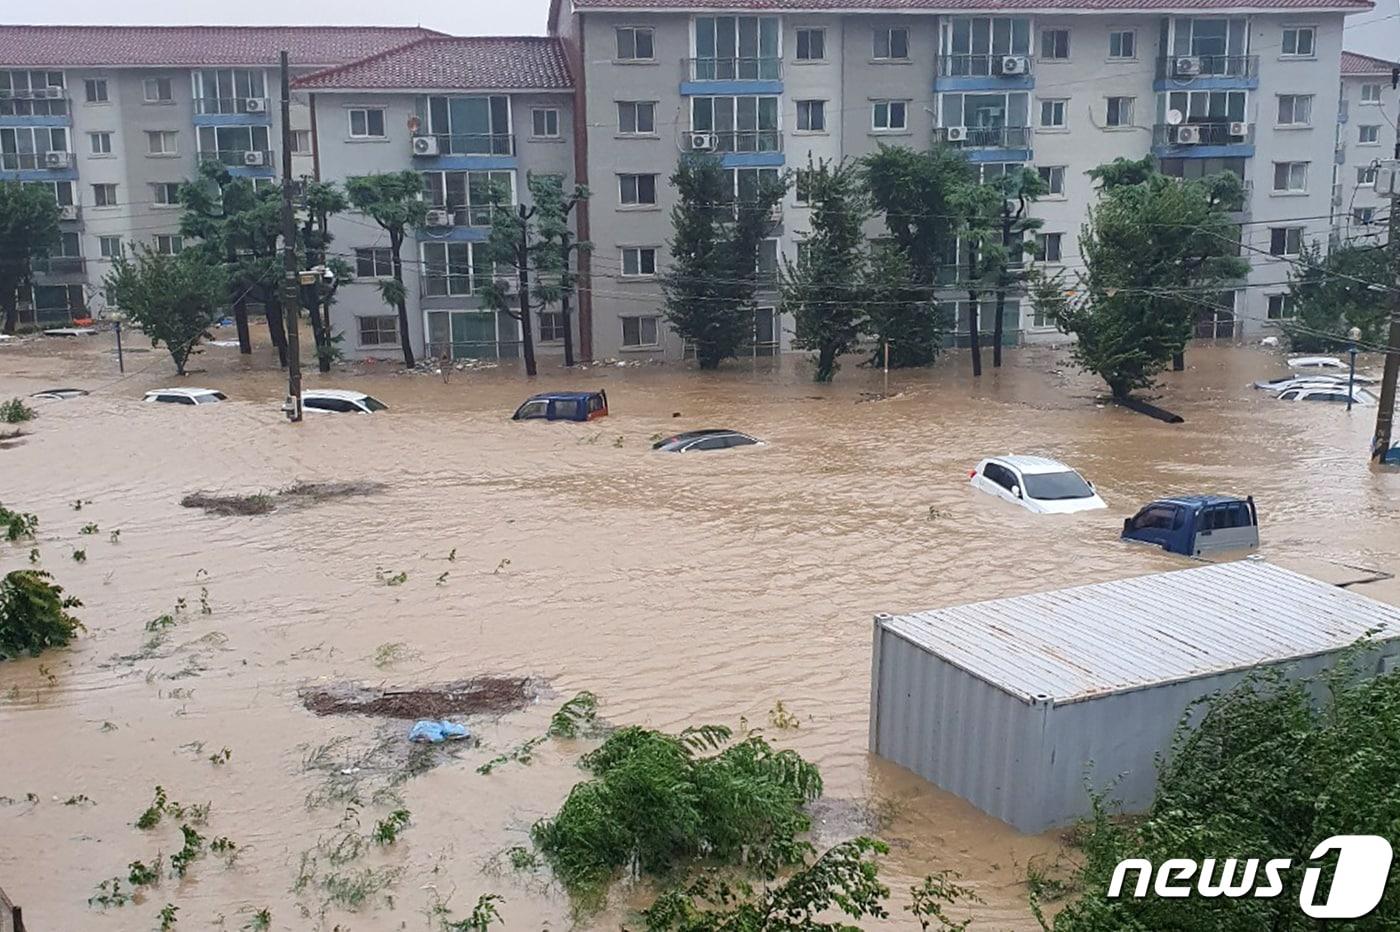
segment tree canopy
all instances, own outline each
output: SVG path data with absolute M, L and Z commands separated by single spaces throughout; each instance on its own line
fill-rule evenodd
M 134 257 L 118 257 L 103 282 L 112 300 L 151 340 L 152 346 L 165 345 L 176 367 L 177 374 L 184 375 L 188 358 L 202 340 L 211 336 L 208 332 L 228 297 L 226 272 L 223 265 L 201 250 L 187 250 L 175 255 L 161 254 L 142 246 Z
M 377 223 L 389 235 L 393 278 L 379 282 L 381 296 L 386 305 L 396 308 L 399 320 L 399 331 L 404 364 L 409 369 L 415 365 L 410 332 L 402 260 L 402 248 L 410 230 L 425 225 L 428 206 L 422 196 L 423 184 L 420 174 L 411 170 L 348 178 L 346 192 L 353 207 Z
M 1305 248 L 1291 277 L 1287 303 L 1287 316 L 1280 323 L 1294 350 L 1305 352 L 1323 352 L 1345 350 L 1350 344 L 1347 333 L 1353 326 L 1361 330 L 1360 343 L 1378 344 L 1386 341 L 1389 308 L 1386 290 L 1391 275 L 1388 255 L 1384 246 L 1367 243 L 1338 246 L 1324 255 L 1315 243 Z
M 51 191 L 46 186 L 22 184 L 18 182 L 0 181 L 0 312 L 3 316 L 3 333 L 14 334 L 18 321 L 18 304 L 22 296 L 26 299 L 32 286 L 34 260 L 48 257 L 60 242 L 59 207 Z

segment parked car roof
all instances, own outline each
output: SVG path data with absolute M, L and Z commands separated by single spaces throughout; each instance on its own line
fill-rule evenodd
M 177 387 L 152 390 L 145 393 L 146 397 L 157 395 L 167 395 L 188 397 L 193 398 L 211 395 L 222 395 L 223 393 L 215 389 L 191 387 Z
M 302 398 L 312 397 L 331 398 L 352 401 L 358 401 L 370 396 L 362 392 L 349 390 L 331 389 L 310 389 L 302 392 Z
M 1331 356 L 1296 356 L 1288 359 L 1288 366 L 1296 368 L 1346 368 L 1347 364 L 1337 357 Z
M 654 450 L 674 451 L 687 446 L 692 443 L 706 438 L 721 437 L 738 438 L 740 443 L 734 445 L 745 445 L 762 444 L 760 440 L 740 431 L 731 429 L 697 429 L 676 434 L 657 441 L 653 445 Z
M 29 397 L 41 399 L 64 400 L 84 396 L 90 394 L 87 390 L 75 388 L 53 388 L 34 393 Z
M 1024 474 L 1051 473 L 1058 472 L 1073 471 L 1071 467 L 1055 459 L 1036 455 L 1000 455 L 988 457 L 989 459 L 1015 468 Z
M 1199 506 L 1205 506 L 1246 501 L 1242 496 L 1205 493 L 1201 494 L 1174 496 L 1156 499 L 1142 507 L 1148 507 L 1153 504 L 1163 503 Z
M 599 391 L 558 391 L 533 394 L 526 399 L 527 401 L 546 400 L 584 400 L 599 394 Z

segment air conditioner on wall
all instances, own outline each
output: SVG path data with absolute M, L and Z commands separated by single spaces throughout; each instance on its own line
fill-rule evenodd
M 244 100 L 244 106 L 245 112 L 252 113 L 260 113 L 265 111 L 266 107 L 265 101 L 261 98 L 249 98 Z
M 243 154 L 243 163 L 247 166 L 261 166 L 265 164 L 265 153 L 261 151 L 245 151 Z
M 1248 136 L 1248 127 L 1247 123 L 1240 121 L 1233 121 L 1228 124 L 1228 133 L 1231 137 L 1242 138 Z
M 412 151 L 414 155 L 425 156 L 435 156 L 439 154 L 439 141 L 435 136 L 419 135 L 412 138 Z
M 62 205 L 60 208 L 60 220 L 70 221 L 78 219 L 79 213 L 79 209 L 77 205 Z
M 1179 145 L 1193 145 L 1200 143 L 1200 128 L 1196 126 L 1186 125 L 1175 127 L 1174 138 L 1174 142 Z
M 1174 76 L 1184 77 L 1197 76 L 1201 70 L 1201 60 L 1196 57 L 1179 57 L 1174 60 L 1173 67 Z
M 44 166 L 47 168 L 67 168 L 70 163 L 70 154 L 62 151 L 49 151 L 44 154 Z
M 449 211 L 441 209 L 434 209 L 427 211 L 425 221 L 427 226 L 436 227 L 444 227 L 452 225 L 452 216 Z
M 1000 63 L 1000 73 L 1003 75 L 1023 75 L 1028 73 L 1029 69 L 1029 61 L 1026 57 L 1020 56 L 1002 56 Z
M 691 133 L 689 138 L 690 148 L 693 151 L 711 151 L 717 148 L 717 140 L 714 134 L 706 133 Z
M 64 96 L 65 90 L 62 86 L 51 86 L 46 87 L 43 93 L 44 96 L 50 99 L 59 99 Z
M 1394 160 L 1387 160 L 1379 163 L 1376 169 L 1375 178 L 1374 193 L 1381 196 L 1400 196 L 1400 161 Z
M 967 137 L 967 128 L 964 126 L 953 126 L 945 128 L 947 142 L 959 142 L 966 141 Z

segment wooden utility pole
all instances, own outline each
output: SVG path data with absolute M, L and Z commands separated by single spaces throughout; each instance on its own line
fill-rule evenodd
M 1392 170 L 1388 172 L 1390 207 L 1387 248 L 1393 281 L 1390 300 L 1389 330 L 1376 425 L 1371 454 L 1372 461 L 1380 462 L 1385 458 L 1391 443 L 1397 384 L 1397 378 L 1400 374 L 1400 135 L 1397 135 Z M 1400 87 L 1400 68 L 1392 69 L 1392 91 Z
M 293 201 L 292 156 L 291 149 L 289 55 L 285 50 L 280 53 L 281 124 L 282 200 L 281 226 L 282 230 L 284 270 L 281 292 L 286 326 L 288 365 L 288 405 L 286 411 L 289 420 L 295 423 L 302 420 L 302 386 L 299 345 L 300 284 L 296 251 L 296 231 Z
M 529 235 L 529 221 L 534 212 L 534 208 L 528 208 L 522 203 L 517 207 L 520 227 L 520 237 L 516 247 L 520 321 L 522 330 L 522 345 L 527 377 L 537 376 L 537 366 L 534 351 L 532 319 L 529 290 L 529 262 L 530 258 Z

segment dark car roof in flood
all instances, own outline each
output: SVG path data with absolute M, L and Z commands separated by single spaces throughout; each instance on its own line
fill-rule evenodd
M 684 432 L 669 436 L 663 442 L 671 442 L 713 435 L 736 434 L 741 433 L 733 429 L 699 429 Z
M 1145 506 L 1159 503 L 1180 504 L 1195 506 L 1207 506 L 1219 504 L 1243 502 L 1247 500 L 1239 496 L 1215 494 L 1195 494 L 1197 495 L 1175 496 L 1157 499 Z
M 561 392 L 554 392 L 540 393 L 529 396 L 526 401 L 549 400 L 584 400 L 601 393 L 597 391 L 563 391 Z

